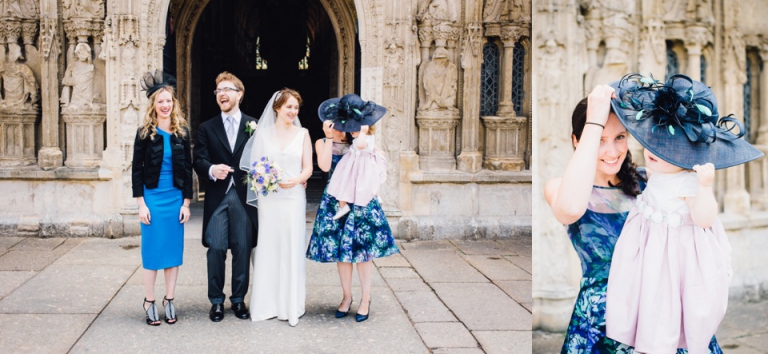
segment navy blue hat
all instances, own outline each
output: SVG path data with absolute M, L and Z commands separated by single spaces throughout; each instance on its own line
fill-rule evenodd
M 176 79 L 172 76 L 163 72 L 160 70 L 155 70 L 155 73 L 149 72 L 145 73 L 142 78 L 141 82 L 142 90 L 146 91 L 146 94 L 148 98 L 155 92 L 164 87 L 168 86 L 175 87 L 176 83 Z
M 340 98 L 333 98 L 325 101 L 318 107 L 318 116 L 321 121 L 331 120 L 335 123 L 333 129 L 344 132 L 359 132 L 362 125 L 366 125 L 370 126 L 374 124 L 383 117 L 387 110 L 385 107 L 378 105 L 372 101 L 363 101 L 357 94 L 347 94 Z
M 639 74 L 629 74 L 620 80 L 611 84 L 615 91 L 615 99 L 611 100 L 613 110 L 632 136 L 636 138 L 641 145 L 665 161 L 685 169 L 690 169 L 697 164 L 713 163 L 717 170 L 745 163 L 761 157 L 763 153 L 743 139 L 744 125 L 731 115 L 719 118 L 716 99 L 711 89 L 704 84 L 683 75 L 674 75 L 663 84 L 650 77 L 644 77 Z M 734 127 L 739 129 L 737 134 L 733 132 Z

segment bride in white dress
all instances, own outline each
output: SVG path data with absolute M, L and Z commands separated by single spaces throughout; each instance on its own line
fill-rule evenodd
M 312 151 L 309 133 L 299 123 L 298 114 L 301 98 L 297 92 L 289 89 L 283 89 L 273 94 L 260 119 L 256 131 L 245 147 L 241 168 L 248 170 L 253 162 L 265 156 L 280 168 L 282 175 L 278 190 L 265 196 L 249 191 L 248 203 L 257 206 L 259 223 L 257 247 L 253 251 L 253 274 L 250 306 L 252 321 L 259 321 L 276 317 L 281 320 L 287 320 L 291 326 L 297 326 L 299 317 L 305 313 L 306 283 L 304 252 L 306 248 L 306 198 L 305 191 L 301 184 L 307 181 L 312 172 Z

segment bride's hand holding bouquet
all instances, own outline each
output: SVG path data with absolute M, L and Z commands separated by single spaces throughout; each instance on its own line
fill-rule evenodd
M 281 171 L 278 165 L 275 164 L 266 157 L 261 157 L 258 161 L 253 162 L 252 166 L 247 175 L 247 183 L 250 187 L 251 190 L 266 197 L 270 192 L 278 192 L 277 187 L 282 181 Z

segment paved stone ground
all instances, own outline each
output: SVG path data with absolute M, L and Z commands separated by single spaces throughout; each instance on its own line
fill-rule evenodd
M 731 300 L 725 317 L 718 330 L 716 336 L 725 354 L 749 354 L 768 353 L 768 301 L 756 302 L 739 301 Z M 551 333 L 540 331 L 533 331 L 533 354 L 542 354 L 559 353 L 564 339 L 564 333 Z
M 307 312 L 295 329 L 278 320 L 256 322 L 237 320 L 226 305 L 225 320 L 215 324 L 207 318 L 208 309 L 205 249 L 200 243 L 201 208 L 193 204 L 193 218 L 186 228 L 184 264 L 181 268 L 176 293 L 179 324 L 151 327 L 144 324 L 142 275 L 139 238 L 107 239 L 85 239 L 0 237 L 0 353 L 33 352 L 42 353 L 129 352 L 223 352 L 227 353 L 264 352 L 328 353 L 343 352 L 403 353 L 529 353 L 532 349 L 531 316 L 531 240 L 427 241 L 399 243 L 402 254 L 376 260 L 373 278 L 371 317 L 367 322 L 356 323 L 352 315 L 339 320 L 332 316 L 342 297 L 335 265 L 307 261 Z M 156 290 L 158 300 L 164 293 L 163 276 L 159 274 Z M 359 286 L 355 278 L 354 299 L 360 299 Z M 351 309 L 353 315 L 358 305 L 356 301 Z

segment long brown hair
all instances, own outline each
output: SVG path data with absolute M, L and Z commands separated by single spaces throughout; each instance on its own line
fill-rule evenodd
M 145 139 L 149 135 L 153 140 L 157 132 L 157 127 L 158 123 L 155 102 L 158 95 L 162 92 L 166 91 L 170 93 L 172 97 L 173 107 L 170 116 L 171 121 L 170 128 L 172 134 L 186 138 L 189 126 L 187 121 L 181 112 L 180 106 L 175 94 L 175 90 L 170 86 L 165 86 L 150 95 L 149 99 L 149 103 L 144 117 L 140 134 L 141 139 Z
M 637 167 L 632 161 L 632 156 L 630 151 L 628 150 L 625 158 L 616 177 L 620 180 L 619 185 L 624 193 L 631 196 L 636 196 L 640 193 L 639 182 L 641 180 L 645 182 L 647 179 L 637 171 Z M 587 107 L 588 99 L 584 98 L 575 107 L 572 114 L 572 135 L 579 141 L 586 123 Z M 613 186 L 609 181 L 609 186 Z

